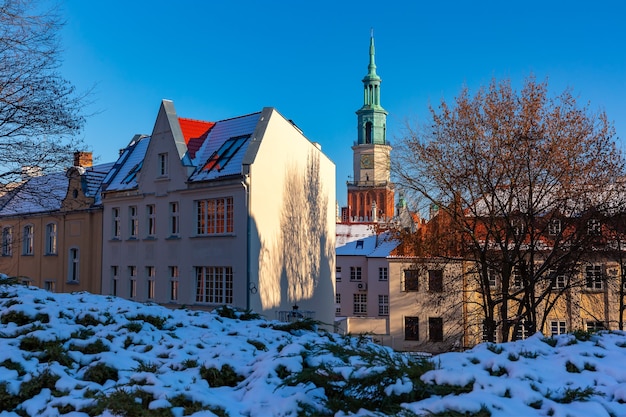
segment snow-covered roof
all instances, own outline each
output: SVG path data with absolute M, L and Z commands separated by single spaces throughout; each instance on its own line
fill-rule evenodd
M 350 224 L 340 223 L 336 225 L 336 247 L 339 247 L 345 245 L 350 242 L 372 236 L 375 234 L 374 227 L 370 224 Z
M 103 191 L 120 190 L 132 189 L 137 187 L 136 177 L 142 166 L 145 155 L 151 138 L 143 135 L 136 135 L 130 143 L 124 150 L 115 164 L 106 177 L 103 182 Z
M 388 257 L 393 249 L 394 249 L 398 246 L 400 242 L 394 239 L 387 233 L 383 233 L 378 235 L 368 236 L 361 239 L 354 240 L 336 248 L 336 256 L 361 256 L 383 258 Z

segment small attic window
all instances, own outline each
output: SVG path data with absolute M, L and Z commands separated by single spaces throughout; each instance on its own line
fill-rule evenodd
M 73 189 L 72 194 L 73 198 L 77 198 L 78 196 L 78 191 L 77 189 Z
M 356 249 L 363 249 L 364 241 L 362 240 L 357 240 L 356 243 Z
M 134 166 L 129 172 L 122 182 L 123 184 L 127 184 L 134 180 L 137 174 L 141 169 L 142 167 L 143 161 Z
M 232 137 L 225 141 L 220 148 L 211 155 L 203 168 L 204 171 L 210 171 L 214 169 L 218 171 L 223 170 L 228 163 L 251 135 L 240 136 Z

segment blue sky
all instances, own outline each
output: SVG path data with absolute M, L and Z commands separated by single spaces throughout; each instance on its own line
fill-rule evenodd
M 626 132 L 626 3 L 620 0 L 598 1 L 446 1 L 312 1 L 160 1 L 105 1 L 61 0 L 61 14 L 66 23 L 61 35 L 64 62 L 60 71 L 83 92 L 93 87 L 83 138 L 100 163 L 116 160 L 118 149 L 125 147 L 135 133 L 151 133 L 161 99 L 172 99 L 179 116 L 214 121 L 259 111 L 266 106 L 274 107 L 287 118 L 293 120 L 310 140 L 320 143 L 337 168 L 337 196 L 340 206 L 346 203 L 346 181 L 352 173 L 352 145 L 356 137 L 356 111 L 362 104 L 362 79 L 367 72 L 370 29 L 374 29 L 378 74 L 382 77 L 381 103 L 389 113 L 387 124 L 390 142 L 401 135 L 406 121 L 426 122 L 429 104 L 437 105 L 442 98 L 451 102 L 465 84 L 473 91 L 493 78 L 510 78 L 516 87 L 532 72 L 540 80 L 547 78 L 553 94 L 570 87 L 581 103 L 589 102 L 592 110 L 604 109 L 615 125 L 621 145 Z

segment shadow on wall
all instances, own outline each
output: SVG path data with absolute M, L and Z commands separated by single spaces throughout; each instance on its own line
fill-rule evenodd
M 325 194 L 319 171 L 319 156 L 311 152 L 308 157 L 306 171 L 295 165 L 286 168 L 283 195 L 283 203 L 280 215 L 280 234 L 278 240 L 274 242 L 263 241 L 259 261 L 259 284 L 263 309 L 296 304 L 313 297 L 321 276 L 330 276 L 330 261 L 333 248 L 329 248 L 327 223 L 328 207 L 328 198 Z

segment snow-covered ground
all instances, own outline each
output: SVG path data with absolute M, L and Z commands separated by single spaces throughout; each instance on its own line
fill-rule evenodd
M 369 343 L 366 338 L 353 338 L 302 329 L 237 313 L 238 318 L 227 318 L 235 312 L 230 309 L 209 313 L 141 304 L 117 298 L 87 294 L 56 294 L 33 288 L 0 285 L 0 416 L 85 416 L 89 415 L 204 416 L 349 416 L 413 415 L 444 416 L 626 416 L 626 332 L 564 335 L 550 340 L 537 335 L 523 341 L 497 345 L 482 344 L 465 353 L 447 353 L 432 358 L 430 364 L 415 368 L 408 356 Z

